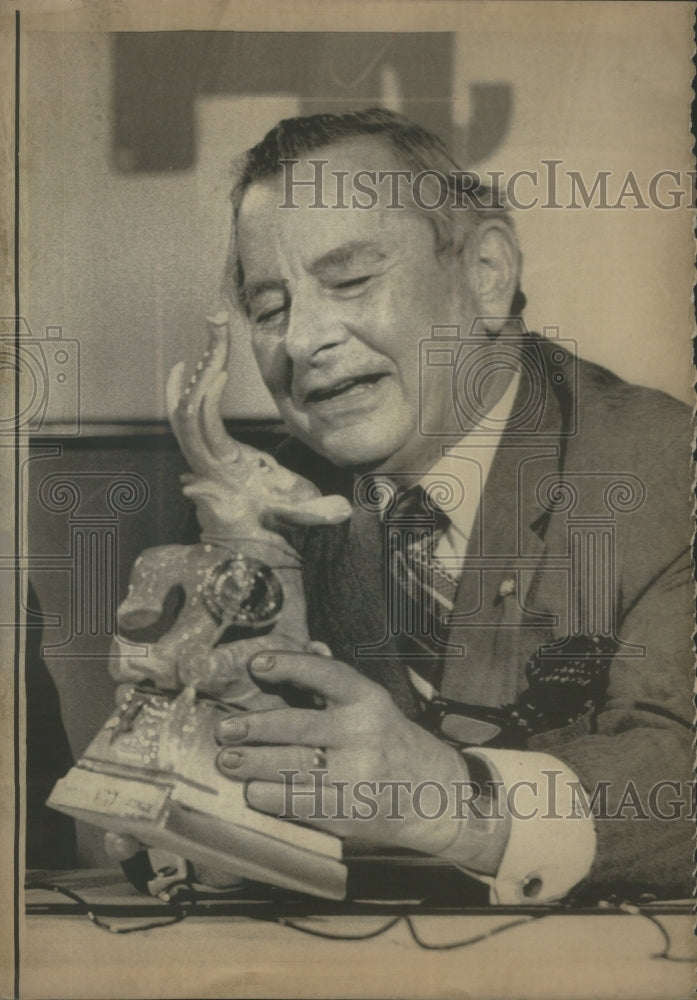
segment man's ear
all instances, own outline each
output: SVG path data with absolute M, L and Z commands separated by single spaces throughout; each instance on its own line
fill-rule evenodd
M 513 299 L 519 284 L 522 260 L 515 233 L 511 226 L 499 219 L 491 219 L 480 223 L 471 244 L 474 259 L 470 261 L 471 273 L 475 276 L 472 285 L 478 314 L 486 319 L 486 329 L 493 333 L 499 333 L 509 316 Z

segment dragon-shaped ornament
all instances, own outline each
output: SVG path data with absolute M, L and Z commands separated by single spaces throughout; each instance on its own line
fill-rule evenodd
M 237 875 L 335 897 L 345 894 L 345 871 L 337 838 L 253 812 L 244 801 L 242 786 L 223 777 L 216 770 L 215 724 L 221 713 L 272 708 L 284 703 L 279 695 L 260 691 L 246 670 L 250 657 L 266 648 L 329 654 L 325 646 L 311 641 L 307 626 L 300 559 L 282 535 L 283 526 L 337 524 L 351 515 L 350 503 L 341 496 L 321 496 L 313 484 L 279 465 L 272 457 L 230 438 L 225 429 L 219 407 L 225 384 L 230 335 L 226 314 L 208 318 L 210 344 L 186 386 L 181 362 L 171 371 L 167 387 L 167 407 L 171 427 L 192 471 L 183 476 L 183 492 L 194 501 L 201 532 L 199 544 L 162 546 L 145 550 L 132 568 L 127 595 L 118 612 L 120 635 L 114 639 L 110 670 L 118 685 L 116 711 L 89 746 L 82 759 L 54 789 L 48 804 L 118 834 L 135 838 L 149 847 L 154 877 L 147 882 L 150 892 L 171 891 L 172 882 L 186 879 L 186 859 L 197 864 L 196 880 L 221 886 Z M 171 628 L 143 651 L 123 636 L 155 624 L 162 618 L 167 597 L 175 587 L 184 592 L 184 602 Z

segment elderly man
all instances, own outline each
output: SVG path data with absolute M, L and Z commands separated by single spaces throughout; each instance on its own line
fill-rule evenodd
M 311 693 L 312 703 L 227 718 L 220 723 L 218 768 L 232 780 L 244 781 L 250 806 L 277 816 L 292 815 L 344 837 L 441 856 L 491 884 L 493 899 L 505 902 L 562 898 L 578 883 L 672 893 L 688 891 L 692 826 L 689 820 L 691 571 L 688 546 L 687 409 L 664 394 L 628 385 L 605 369 L 577 360 L 566 344 L 527 333 L 519 315 L 521 259 L 511 218 L 495 198 L 455 165 L 437 138 L 394 113 L 374 110 L 283 121 L 245 156 L 233 195 L 234 228 L 229 267 L 230 292 L 248 319 L 255 358 L 292 436 L 280 459 L 330 492 L 344 491 L 355 500 L 351 524 L 309 529 L 293 542 L 302 550 L 311 633 L 332 652 L 328 657 L 279 652 L 252 659 L 249 673 L 268 691 L 287 684 Z

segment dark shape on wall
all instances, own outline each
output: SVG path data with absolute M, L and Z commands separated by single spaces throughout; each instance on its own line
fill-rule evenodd
M 198 95 L 223 94 L 249 95 L 286 93 L 299 95 L 301 114 L 370 106 L 382 102 L 382 75 L 389 67 L 405 114 L 442 135 L 465 165 L 474 166 L 501 146 L 511 123 L 514 87 L 506 82 L 470 84 L 470 119 L 463 129 L 452 122 L 455 35 L 450 32 L 418 33 L 188 32 L 116 33 L 114 45 L 114 161 L 117 169 L 127 173 L 191 169 L 196 163 L 195 100 Z

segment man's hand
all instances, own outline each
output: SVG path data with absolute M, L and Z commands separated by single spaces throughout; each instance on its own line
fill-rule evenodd
M 282 708 L 227 717 L 218 724 L 216 735 L 223 748 L 217 757 L 218 770 L 228 778 L 247 782 L 246 795 L 249 806 L 273 816 L 293 817 L 340 836 L 438 854 L 445 850 L 457 835 L 459 824 L 453 817 L 458 786 L 469 779 L 466 765 L 457 752 L 403 716 L 384 689 L 346 665 L 328 658 L 299 653 L 274 652 L 256 655 L 249 663 L 250 674 L 263 685 L 289 684 L 315 694 L 323 708 Z

